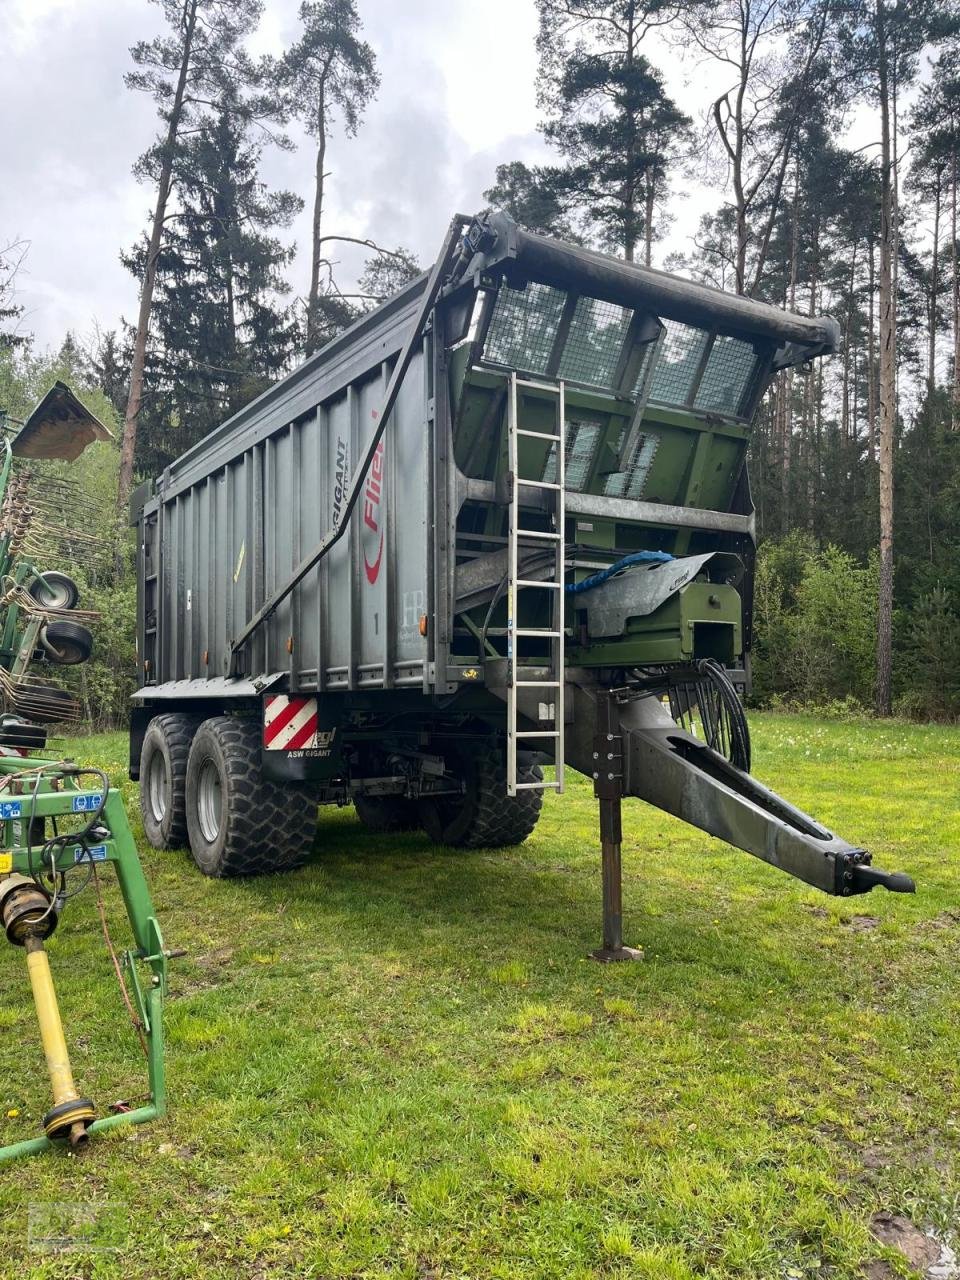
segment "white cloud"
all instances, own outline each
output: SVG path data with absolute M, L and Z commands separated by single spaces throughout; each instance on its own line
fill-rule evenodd
M 145 229 L 152 193 L 134 181 L 130 167 L 156 134 L 157 122 L 153 101 L 122 86 L 130 44 L 161 29 L 160 8 L 141 0 L 6 0 L 4 19 L 12 51 L 0 83 L 0 116 L 4 121 L 4 180 L 0 187 L 0 243 L 21 236 L 32 241 L 19 297 L 42 344 L 58 344 L 67 326 L 88 333 L 96 319 L 105 328 L 136 314 L 136 285 L 118 259 Z M 487 0 L 481 9 L 466 0 L 422 0 L 400 5 L 395 0 L 359 0 L 366 35 L 376 50 L 383 85 L 355 140 L 334 131 L 328 150 L 327 226 L 333 231 L 409 247 L 429 263 L 452 213 L 478 209 L 498 163 L 517 158 L 535 161 L 546 154 L 536 127 L 536 11 L 532 0 Z M 296 190 L 308 204 L 293 230 L 300 249 L 290 277 L 297 292 L 305 292 L 314 163 L 312 142 L 300 136 L 296 153 L 268 152 L 263 171 L 270 184 Z M 655 35 L 646 49 L 682 108 L 699 120 L 718 91 L 717 67 L 683 60 L 675 47 Z M 695 175 L 678 177 L 672 232 L 659 248 L 659 261 L 673 249 L 686 248 L 703 211 L 718 206 L 720 193 L 704 184 L 701 166 Z M 298 0 L 268 0 L 256 48 L 277 53 L 296 36 Z M 362 255 L 345 247 L 340 256 L 345 277 L 361 268 Z M 862 146 L 872 126 L 868 113 L 857 113 L 853 131 Z

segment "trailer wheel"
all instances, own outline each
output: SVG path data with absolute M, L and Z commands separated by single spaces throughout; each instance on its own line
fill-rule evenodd
M 537 823 L 542 805 L 542 792 L 535 790 L 522 791 L 515 798 L 506 795 L 506 761 L 503 749 L 499 745 L 485 744 L 447 756 L 447 768 L 462 778 L 466 786 L 465 794 L 455 797 L 426 798 L 420 801 L 420 820 L 428 836 L 436 843 L 461 848 L 501 847 L 520 844 L 530 835 Z M 518 770 L 518 782 L 541 782 L 543 774 L 539 766 L 529 765 Z
M 90 631 L 82 625 L 67 621 L 54 621 L 46 624 L 39 632 L 39 640 L 45 655 L 49 661 L 57 665 L 77 665 L 88 661 L 93 651 L 93 637 Z
M 79 588 L 74 580 L 67 575 L 58 571 L 50 570 L 44 572 L 42 577 L 35 577 L 27 587 L 28 592 L 43 609 L 71 610 L 76 608 L 79 598 Z
M 317 804 L 309 785 L 270 782 L 263 777 L 261 767 L 261 729 L 259 723 L 230 716 L 220 716 L 203 721 L 195 735 L 187 763 L 186 790 L 186 819 L 192 855 L 200 870 L 212 877 L 226 878 L 289 870 L 304 863 L 311 852 L 316 828 Z
M 180 713 L 168 713 L 151 719 L 144 735 L 140 759 L 140 807 L 145 832 L 150 845 L 158 849 L 185 848 L 188 838 L 185 801 L 187 762 L 191 743 L 199 723 L 199 718 Z
M 417 801 L 398 796 L 377 796 L 357 795 L 354 801 L 357 817 L 368 830 L 378 833 L 385 833 L 416 830 L 420 825 Z

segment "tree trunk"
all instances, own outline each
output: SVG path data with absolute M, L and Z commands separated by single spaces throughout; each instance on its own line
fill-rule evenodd
M 870 463 L 874 463 L 876 459 L 877 388 L 876 367 L 875 301 L 876 295 L 875 243 L 872 233 L 869 239 L 868 333 L 867 370 L 867 418 L 868 456 Z
M 317 122 L 318 140 L 315 175 L 315 195 L 312 224 L 312 240 L 311 273 L 307 312 L 306 345 L 308 353 L 312 353 L 319 343 L 319 300 L 322 247 L 321 229 L 324 193 L 324 171 L 326 140 L 325 76 L 321 75 L 317 109 Z
M 941 171 L 937 172 L 934 198 L 934 219 L 928 326 L 927 381 L 928 398 L 932 399 L 936 385 L 937 306 L 938 298 L 939 248 L 942 183 Z
M 814 370 L 810 370 L 807 376 L 804 391 L 805 410 L 802 436 L 805 450 L 806 490 L 807 511 L 806 523 L 811 532 L 817 533 L 813 521 L 814 499 L 814 458 L 821 385 Z M 819 303 L 820 227 L 819 219 L 815 223 L 812 245 L 812 259 L 809 304 L 809 316 L 814 317 L 817 313 Z M 817 373 L 822 363 L 817 361 Z
M 129 391 L 122 434 L 117 504 L 119 513 L 124 511 L 132 488 L 139 412 L 141 407 L 149 325 L 165 216 L 171 185 L 174 153 L 183 112 L 183 106 L 197 17 L 198 0 L 187 0 L 181 61 L 175 93 L 170 109 L 150 239 L 145 264 L 131 366 Z
M 627 146 L 625 158 L 626 176 L 624 190 L 624 255 L 627 262 L 634 262 L 637 236 L 636 219 L 637 180 L 636 169 L 636 120 L 634 110 L 628 108 Z M 634 25 L 634 7 L 631 3 L 628 7 L 627 20 L 626 73 L 628 80 L 634 63 L 635 30 Z M 650 230 L 649 223 L 645 229 L 646 238 L 649 244 Z M 649 265 L 649 250 L 646 264 Z
M 645 241 L 644 245 L 645 259 L 645 265 L 649 268 L 652 264 L 653 223 L 655 200 L 655 178 L 651 175 L 648 180 L 646 193 L 645 216 Z
M 951 428 L 956 430 L 960 401 L 960 264 L 958 264 L 958 162 L 957 147 L 952 148 L 951 165 L 951 216 L 952 230 L 951 247 L 953 341 L 954 347 Z
M 791 366 L 781 377 L 781 388 L 783 396 L 782 437 L 782 461 L 781 484 L 782 501 L 781 514 L 783 534 L 789 533 L 791 517 L 791 472 L 793 441 L 794 392 L 794 370 Z M 794 168 L 794 187 L 791 224 L 789 280 L 787 306 L 790 311 L 795 311 L 798 274 L 798 245 L 800 160 L 798 155 Z
M 876 692 L 875 708 L 878 715 L 885 716 L 892 713 L 892 649 L 894 501 L 893 475 L 896 416 L 896 301 L 894 289 L 894 261 L 896 254 L 893 159 L 891 141 L 891 110 L 885 23 L 885 0 L 877 0 L 876 17 L 882 145 L 880 262 L 880 351 L 879 440 L 880 542 Z
M 851 266 L 846 304 L 845 327 L 843 349 L 842 394 L 841 401 L 841 434 L 845 444 L 855 436 L 855 429 L 851 429 L 851 404 L 850 400 L 851 384 L 851 357 L 853 353 L 853 344 L 851 340 L 853 318 L 857 244 L 855 242 L 851 257 Z M 855 381 L 855 362 L 853 377 Z

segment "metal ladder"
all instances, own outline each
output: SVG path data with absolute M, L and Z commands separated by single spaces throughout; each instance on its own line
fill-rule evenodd
M 565 393 L 562 379 L 553 384 L 519 379 L 514 371 L 509 380 L 507 415 L 510 488 L 508 538 L 507 653 L 507 795 L 514 796 L 523 790 L 564 790 L 564 675 L 565 463 Z M 555 781 L 518 782 L 517 753 L 520 741 L 554 740 Z M 555 433 L 549 433 L 520 427 L 518 420 L 518 388 L 525 388 L 556 397 Z M 557 462 L 553 482 L 518 474 L 518 440 L 525 437 L 552 442 Z M 522 489 L 545 490 L 554 494 L 554 531 L 527 529 L 520 526 L 520 495 Z M 520 578 L 518 566 L 520 544 L 533 542 L 552 544 L 555 554 L 552 578 Z M 551 604 L 548 628 L 525 628 L 517 625 L 520 590 L 548 591 Z M 548 638 L 551 658 L 546 675 L 531 679 L 537 669 L 517 667 L 517 640 L 526 637 Z M 540 721 L 553 721 L 554 729 L 518 730 L 518 689 L 542 689 L 547 697 L 540 703 Z

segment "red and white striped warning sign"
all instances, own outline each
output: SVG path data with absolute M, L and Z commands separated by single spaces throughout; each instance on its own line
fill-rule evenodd
M 264 727 L 264 748 L 268 750 L 293 750 L 317 747 L 318 706 L 316 697 L 273 695 L 265 698 Z

